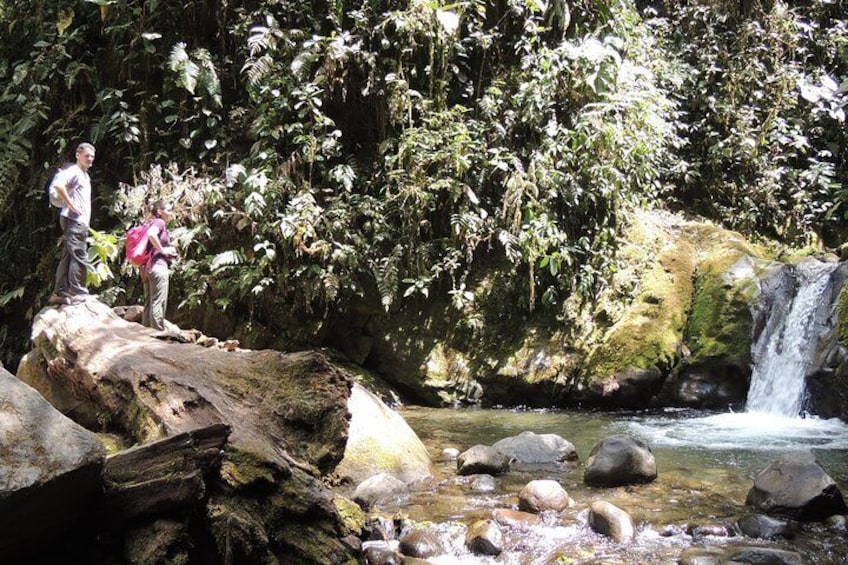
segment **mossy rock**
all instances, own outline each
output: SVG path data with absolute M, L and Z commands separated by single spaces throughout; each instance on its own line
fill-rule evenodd
M 679 240 L 666 246 L 658 256 L 654 265 L 641 280 L 641 290 L 621 319 L 610 329 L 601 345 L 595 349 L 589 359 L 584 391 L 584 402 L 634 407 L 631 402 L 641 403 L 659 390 L 661 379 L 677 362 L 693 294 L 693 279 L 696 263 L 696 249 L 685 240 Z M 621 396 L 634 388 L 621 384 L 629 381 L 638 382 L 655 390 L 639 391 L 638 398 L 631 399 Z

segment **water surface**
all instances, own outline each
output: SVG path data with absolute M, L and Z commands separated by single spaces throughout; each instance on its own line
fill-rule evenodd
M 489 518 L 494 508 L 517 508 L 517 494 L 528 481 L 541 478 L 557 479 L 575 502 L 572 508 L 558 515 L 545 516 L 542 525 L 507 534 L 517 546 L 495 559 L 472 556 L 464 552 L 458 537 L 454 554 L 433 563 L 508 563 L 523 564 L 550 563 L 676 563 L 682 551 L 697 541 L 682 532 L 698 526 L 727 525 L 730 529 L 738 518 L 752 511 L 743 504 L 757 474 L 779 456 L 794 450 L 811 449 L 844 494 L 848 488 L 848 426 L 838 420 L 787 418 L 761 413 L 713 414 L 686 410 L 669 410 L 658 413 L 599 413 L 522 410 L 405 408 L 400 411 L 427 447 L 433 459 L 436 477 L 431 487 L 415 494 L 402 511 L 414 520 L 451 524 Z M 497 489 L 490 493 L 472 492 L 468 477 L 457 477 L 455 462 L 441 460 L 442 449 L 453 446 L 462 451 L 476 444 L 492 445 L 495 441 L 527 431 L 558 434 L 574 444 L 581 459 L 558 466 L 517 467 L 497 480 Z M 609 489 L 591 488 L 582 484 L 583 463 L 598 440 L 613 434 L 628 434 L 649 443 L 657 460 L 658 478 L 651 484 Z M 637 528 L 637 541 L 622 547 L 589 530 L 586 522 L 588 505 L 595 500 L 606 500 L 629 512 Z M 844 534 L 822 525 L 812 525 L 789 546 L 821 564 L 844 562 L 848 549 Z M 740 538 L 710 538 L 708 544 L 740 543 Z

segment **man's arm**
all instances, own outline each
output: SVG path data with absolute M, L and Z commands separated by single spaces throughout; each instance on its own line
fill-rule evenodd
M 54 181 L 53 187 L 55 188 L 56 192 L 64 203 L 65 207 L 66 207 L 73 213 L 79 215 L 81 214 L 79 210 L 75 207 L 69 196 L 68 186 L 70 186 L 70 183 L 63 184 L 62 182 L 58 182 Z

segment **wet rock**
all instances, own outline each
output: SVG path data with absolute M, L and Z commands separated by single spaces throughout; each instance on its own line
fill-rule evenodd
M 497 484 L 495 478 L 490 475 L 482 474 L 474 477 L 469 486 L 470 489 L 475 492 L 492 492 L 496 490 Z
M 835 514 L 845 514 L 846 505 L 839 489 L 835 482 L 823 469 L 812 452 L 801 452 L 787 455 L 768 465 L 757 477 L 746 498 L 746 504 L 768 514 L 781 515 L 804 521 L 822 521 Z
M 578 455 L 575 446 L 557 434 L 537 434 L 531 431 L 525 431 L 518 435 L 502 439 L 494 443 L 492 447 L 511 457 L 517 462 L 534 464 L 553 464 L 568 461 L 574 461 L 578 459 Z
M 488 555 L 495 556 L 501 554 L 503 547 L 503 535 L 497 523 L 491 520 L 482 520 L 474 523 L 470 526 L 466 536 L 466 547 L 473 553 L 481 555 Z
M 655 459 L 649 446 L 643 441 L 626 436 L 610 436 L 600 441 L 593 449 L 588 457 L 584 474 L 584 482 L 591 486 L 610 487 L 651 482 L 657 478 L 657 469 Z
M 512 509 L 501 508 L 493 511 L 492 516 L 495 521 L 504 526 L 517 529 L 526 529 L 540 524 L 540 519 L 537 515 L 532 513 L 512 510 Z
M 557 511 L 561 511 L 569 507 L 570 499 L 568 494 L 562 486 L 556 481 L 552 480 L 533 480 L 526 485 L 519 493 L 519 509 L 526 512 L 537 513 L 550 510 Z
M 734 565 L 807 565 L 809 564 L 800 554 L 796 552 L 772 548 L 750 546 L 752 547 L 737 547 L 728 549 L 724 554 L 722 563 L 728 563 Z
M 761 514 L 752 514 L 740 518 L 737 523 L 740 531 L 745 535 L 749 537 L 761 539 L 767 539 L 790 538 L 794 537 L 794 529 L 786 522 Z
M 835 515 L 828 518 L 826 522 L 832 528 L 837 530 L 844 531 L 848 530 L 848 516 L 844 515 Z
M 0 555 L 7 559 L 22 551 L 44 546 L 74 525 L 99 489 L 101 471 L 104 465 L 105 449 L 95 434 L 89 432 L 54 409 L 37 391 L 0 368 Z
M 414 530 L 401 538 L 399 549 L 406 556 L 426 559 L 444 553 L 445 551 L 437 534 L 428 530 Z
M 691 531 L 691 534 L 696 541 L 700 541 L 706 537 L 735 537 L 735 532 L 730 528 L 723 524 L 707 524 L 694 527 Z
M 618 543 L 625 543 L 631 541 L 634 536 L 634 529 L 631 517 L 628 513 L 608 502 L 604 501 L 596 501 L 591 504 L 589 515 L 589 524 L 592 529 L 597 532 L 608 536 Z
M 381 503 L 384 503 L 390 500 L 404 498 L 408 493 L 407 486 L 403 482 L 391 475 L 384 473 L 380 473 L 365 480 L 357 486 L 352 496 L 353 500 L 363 508 L 367 510 Z
M 682 527 L 672 524 L 668 524 L 659 529 L 658 534 L 663 537 L 672 537 L 682 535 L 686 534 L 685 533 Z
M 498 475 L 508 472 L 510 464 L 510 458 L 506 455 L 490 446 L 480 445 L 475 445 L 458 456 L 457 461 L 457 471 L 459 475 L 485 474 Z
M 365 542 L 363 545 L 363 554 L 365 565 L 401 565 L 403 561 L 403 556 L 397 550 L 397 543 L 392 544 L 385 542 Z
M 369 540 L 376 541 L 385 541 L 394 540 L 396 536 L 395 523 L 393 519 L 383 516 L 376 515 L 368 518 L 365 525 L 365 530 Z
M 354 384 L 348 402 L 348 409 L 351 415 L 347 442 L 342 460 L 336 469 L 336 473 L 342 478 L 357 484 L 378 473 L 387 473 L 408 484 L 424 480 L 430 477 L 430 460 L 426 448 L 414 432 L 400 415 L 385 404 L 374 394 L 358 384 Z

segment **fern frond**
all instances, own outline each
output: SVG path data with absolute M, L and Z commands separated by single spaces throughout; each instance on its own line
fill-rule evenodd
M 228 250 L 214 256 L 210 264 L 210 268 L 213 272 L 227 267 L 239 265 L 245 262 L 245 256 L 240 250 Z

